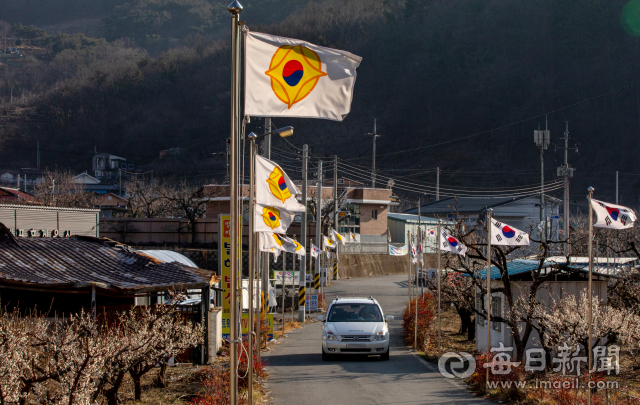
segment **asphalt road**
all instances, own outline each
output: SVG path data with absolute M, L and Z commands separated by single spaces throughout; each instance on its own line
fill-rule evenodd
M 302 329 L 287 332 L 287 337 L 264 356 L 267 363 L 268 381 L 274 404 L 333 404 L 358 405 L 387 404 L 491 404 L 486 401 L 473 397 L 465 388 L 463 383 L 442 377 L 435 366 L 429 365 L 412 353 L 402 340 L 401 313 L 407 301 L 407 281 L 405 276 L 389 276 L 333 281 L 333 286 L 325 289 L 326 299 L 331 299 L 337 295 L 346 296 L 374 297 L 379 301 L 386 315 L 394 315 L 395 321 L 390 324 L 391 353 L 389 361 L 380 361 L 378 357 L 355 357 L 333 359 L 327 362 L 321 361 L 321 326 L 319 322 L 308 324 Z

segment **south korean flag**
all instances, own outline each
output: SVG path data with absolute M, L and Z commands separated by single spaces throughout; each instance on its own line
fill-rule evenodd
M 637 218 L 633 210 L 627 207 L 603 202 L 597 200 L 591 199 L 591 204 L 597 216 L 597 221 L 592 225 L 595 227 L 599 227 L 613 229 L 622 229 L 631 228 Z
M 491 221 L 491 241 L 492 245 L 524 246 L 530 245 L 529 235 L 525 232 L 519 230 L 498 221 L 492 218 Z
M 446 230 L 442 229 L 441 234 L 440 248 L 441 250 L 465 256 L 467 249 L 468 248 L 464 245 L 454 237 L 446 232 Z

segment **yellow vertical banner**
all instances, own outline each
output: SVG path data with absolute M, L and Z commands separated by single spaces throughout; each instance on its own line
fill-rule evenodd
M 230 258 L 231 254 L 230 237 L 231 224 L 230 219 L 230 214 L 219 214 L 219 236 L 218 240 L 219 250 L 218 258 L 219 266 L 219 273 L 221 277 L 221 286 L 223 290 L 222 295 L 222 305 L 223 309 L 222 320 L 222 337 L 226 339 L 230 339 L 230 318 L 231 296 L 231 273 Z

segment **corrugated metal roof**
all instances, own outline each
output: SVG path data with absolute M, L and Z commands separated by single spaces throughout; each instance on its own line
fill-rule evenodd
M 387 213 L 388 218 L 405 222 L 418 224 L 418 215 L 414 214 L 400 213 Z M 421 223 L 437 223 L 440 219 L 420 215 L 420 219 Z M 450 221 L 443 221 L 443 224 L 450 223 Z
M 185 256 L 179 253 L 173 251 L 167 250 L 141 250 L 140 252 L 144 253 L 157 259 L 164 262 L 170 263 L 175 262 L 196 268 L 198 267 L 195 263 Z
M 539 265 L 539 261 L 533 260 L 518 259 L 507 263 L 507 272 L 509 277 L 528 272 L 537 269 Z M 500 270 L 495 266 L 491 266 L 491 280 L 497 280 L 501 278 Z M 615 277 L 617 276 L 596 271 L 594 271 L 594 275 L 609 277 Z M 543 268 L 557 264 L 561 264 L 559 262 L 547 261 L 543 264 Z M 480 279 L 486 279 L 486 268 L 478 272 Z M 571 269 L 584 273 L 585 271 L 584 267 L 580 266 L 573 267 L 572 265 Z M 587 268 L 586 272 L 588 272 Z
M 56 238 L 16 238 L 0 223 L 0 284 L 34 288 L 57 289 L 70 289 L 85 288 L 94 284 L 97 288 L 114 290 L 159 291 L 175 288 L 198 288 L 217 281 L 217 276 L 210 271 L 188 267 L 177 262 L 165 263 L 134 251 L 127 246 L 112 241 L 86 237 Z

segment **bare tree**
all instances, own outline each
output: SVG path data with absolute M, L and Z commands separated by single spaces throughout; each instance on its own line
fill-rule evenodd
M 169 192 L 163 184 L 159 181 L 151 182 L 144 180 L 129 181 L 125 185 L 125 193 L 128 197 L 128 204 L 132 217 L 142 217 L 151 218 L 164 217 L 170 213 L 171 204 L 165 196 Z
M 49 206 L 76 208 L 94 208 L 97 203 L 95 194 L 85 192 L 84 184 L 77 182 L 70 171 L 57 171 L 47 171 L 43 173 L 42 180 L 36 183 L 33 190 L 34 196 L 40 200 L 44 205 Z
M 159 190 L 163 198 L 167 201 L 171 215 L 180 218 L 185 218 L 188 220 L 191 233 L 191 239 L 192 243 L 196 243 L 196 223 L 199 218 L 204 218 L 206 213 L 206 205 L 210 198 L 217 196 L 222 195 L 222 191 L 218 189 L 203 187 L 199 188 L 189 185 L 185 180 L 172 187 L 164 187 Z

